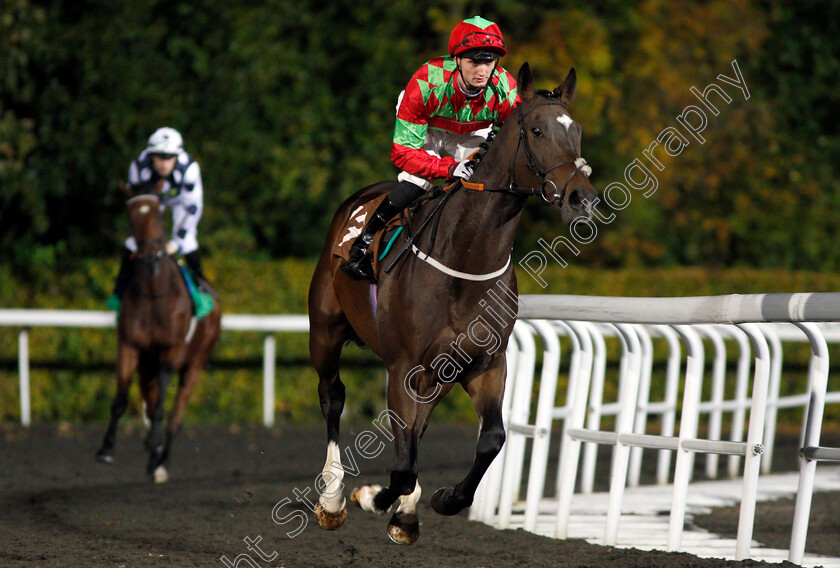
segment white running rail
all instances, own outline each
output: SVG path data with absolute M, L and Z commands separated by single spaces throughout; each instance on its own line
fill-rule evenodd
M 839 343 L 840 294 L 817 293 L 813 294 L 767 294 L 677 298 L 629 298 L 573 296 L 521 296 L 518 322 L 510 341 L 505 416 L 508 441 L 481 484 L 470 518 L 502 528 L 510 527 L 514 511 L 522 514 L 524 529 L 534 531 L 538 515 L 552 507 L 556 537 L 565 538 L 579 469 L 581 491 L 592 492 L 597 444 L 614 446 L 603 544 L 616 545 L 624 488 L 638 484 L 643 449 L 658 449 L 656 480 L 663 485 L 669 478 L 672 454 L 675 460 L 667 550 L 680 550 L 686 503 L 696 453 L 705 454 L 707 476 L 717 476 L 717 455 L 728 455 L 727 471 L 730 476 L 743 475 L 735 559 L 750 557 L 759 473 L 769 471 L 778 408 L 805 407 L 798 491 L 788 560 L 802 564 L 817 461 L 840 461 L 840 449 L 819 446 L 824 404 L 840 401 L 840 392 L 828 393 L 828 342 Z M 807 392 L 780 397 L 784 342 L 810 342 L 812 351 Z M 616 402 L 604 402 L 606 352 L 618 339 L 621 351 Z M 649 400 L 654 345 L 668 347 L 663 401 Z M 546 491 L 551 432 L 562 421 L 556 483 Z M 725 401 L 727 347 L 737 350 L 734 396 Z M 701 400 L 707 347 L 711 356 L 710 400 Z M 560 371 L 561 339 L 568 344 L 571 355 L 567 370 Z M 721 440 L 722 416 L 731 414 L 730 440 Z M 699 416 L 707 417 L 707 438 L 698 438 Z M 659 434 L 650 434 L 649 418 L 659 417 Z M 615 416 L 613 429 L 602 429 L 601 418 Z M 533 440 L 526 464 L 526 439 Z M 539 360 L 543 361 L 538 378 L 534 375 Z M 518 493 L 523 486 L 527 489 L 524 502 Z M 680 415 L 679 431 L 675 433 L 676 415 Z M 527 465 L 528 479 L 522 478 Z
M 840 449 L 819 446 L 824 404 L 840 402 L 840 392 L 828 392 L 828 343 L 840 343 L 840 323 L 840 311 L 840 294 L 811 294 L 774 294 L 676 298 L 626 298 L 571 296 L 521 296 L 519 320 L 509 343 L 504 415 L 509 440 L 483 480 L 470 516 L 501 528 L 509 526 L 513 509 L 524 509 L 525 529 L 533 530 L 544 497 L 553 423 L 562 419 L 562 437 L 555 484 L 556 536 L 565 537 L 580 464 L 582 492 L 593 491 L 596 444 L 614 446 L 604 543 L 616 544 L 624 487 L 638 484 L 643 448 L 658 450 L 657 482 L 664 485 L 668 479 L 672 454 L 676 453 L 668 550 L 679 550 L 685 511 L 685 504 L 695 453 L 707 454 L 707 477 L 717 476 L 717 455 L 728 455 L 728 475 L 737 476 L 744 460 L 741 510 L 735 558 L 749 557 L 759 473 L 769 471 L 778 408 L 805 407 L 800 458 L 800 473 L 789 557 L 793 563 L 802 563 L 817 461 L 840 461 Z M 0 326 L 20 327 L 18 347 L 22 423 L 29 425 L 29 328 L 34 327 L 114 328 L 115 316 L 112 312 L 0 309 Z M 309 328 L 307 315 L 223 315 L 224 330 L 264 331 L 264 424 L 273 425 L 275 352 L 273 332 L 306 332 Z M 812 349 L 808 392 L 782 397 L 779 392 L 783 362 L 783 343 L 809 341 Z M 603 403 L 608 340 L 622 344 L 617 402 Z M 654 339 L 668 346 L 664 400 L 649 400 Z M 724 401 L 727 348 L 726 341 L 737 346 L 738 358 L 734 398 Z M 705 358 L 704 339 L 713 351 L 710 400 L 700 400 Z M 564 391 L 560 383 L 561 337 L 570 343 L 571 353 Z M 528 438 L 532 439 L 525 502 L 519 501 Z M 732 413 L 731 440 L 720 440 L 723 413 Z M 697 439 L 698 416 L 708 414 L 708 439 Z M 660 434 L 648 434 L 648 421 L 653 415 L 660 418 Z M 601 430 L 601 418 L 615 416 L 615 429 Z M 531 410 L 532 389 L 539 388 L 535 409 Z M 538 358 L 543 363 L 538 383 L 534 380 Z M 674 434 L 678 409 L 681 417 L 679 433 Z M 743 430 L 747 410 L 750 417 L 745 437 Z M 747 396 L 752 369 L 752 398 Z M 581 462 L 581 442 L 588 442 Z M 538 354 L 536 338 L 543 346 Z M 684 366 L 681 350 L 687 351 Z
M 18 361 L 21 422 L 24 426 L 30 426 L 31 420 L 29 357 L 29 331 L 31 327 L 115 328 L 116 314 L 108 311 L 55 310 L 0 309 L 0 327 L 20 327 L 18 338 Z M 309 328 L 308 316 L 302 315 L 265 315 L 223 314 L 221 324 L 223 330 L 266 332 L 263 353 L 263 423 L 267 426 L 274 425 L 275 347 L 274 332 L 308 332 Z

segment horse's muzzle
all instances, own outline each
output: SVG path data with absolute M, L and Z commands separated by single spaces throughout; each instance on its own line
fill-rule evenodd
M 142 274 L 149 278 L 157 276 L 160 270 L 160 264 L 162 257 L 162 251 L 157 251 L 156 253 L 139 257 L 141 270 Z
M 564 197 L 561 212 L 561 216 L 564 222 L 568 224 L 580 217 L 591 220 L 597 198 L 597 192 L 594 187 L 580 186 L 570 187 Z

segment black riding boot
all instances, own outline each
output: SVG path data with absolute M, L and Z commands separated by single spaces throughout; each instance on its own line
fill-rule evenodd
M 122 298 L 131 276 L 131 257 L 133 254 L 128 248 L 123 249 L 119 271 L 116 280 L 113 294 L 122 300 Z
M 343 272 L 354 279 L 374 281 L 373 268 L 368 253 L 369 248 L 377 231 L 384 227 L 397 213 L 409 205 L 418 197 L 424 193 L 423 189 L 413 183 L 404 181 L 394 188 L 378 207 L 375 213 L 352 245 L 349 252 L 349 260 L 340 267 Z
M 184 259 L 186 262 L 187 266 L 194 276 L 201 281 L 207 281 L 202 270 L 199 250 L 197 248 L 196 250 L 187 254 L 183 255 Z
M 378 207 L 374 214 L 352 245 L 349 252 L 349 260 L 341 266 L 341 270 L 349 276 L 357 280 L 374 280 L 373 269 L 368 253 L 369 248 L 377 231 L 384 227 L 389 220 L 400 211 L 390 201 L 387 197 Z

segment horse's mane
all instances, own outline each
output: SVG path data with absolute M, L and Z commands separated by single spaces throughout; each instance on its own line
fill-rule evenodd
M 567 108 L 567 102 L 562 99 L 562 93 L 542 89 L 535 91 L 535 95 L 542 97 L 546 99 L 555 101 L 562 105 L 565 108 Z

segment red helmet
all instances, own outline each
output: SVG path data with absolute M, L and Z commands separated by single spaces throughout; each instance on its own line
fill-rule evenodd
M 485 60 L 497 59 L 506 54 L 504 39 L 498 25 L 479 16 L 475 17 L 460 22 L 453 30 L 448 43 L 449 52 L 452 57 L 468 57 L 472 59 Z

